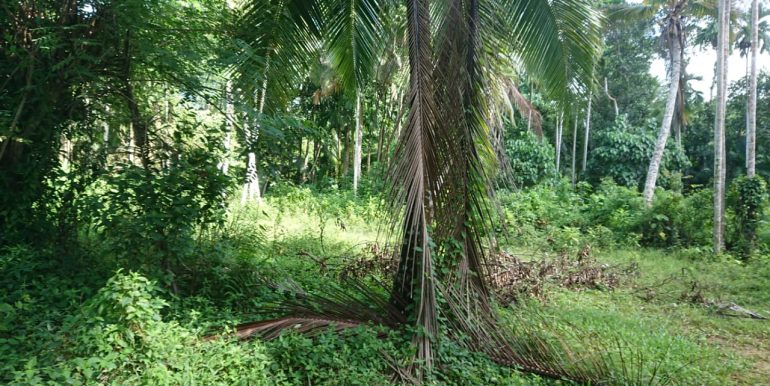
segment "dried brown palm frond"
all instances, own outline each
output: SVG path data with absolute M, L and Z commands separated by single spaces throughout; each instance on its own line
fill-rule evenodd
M 375 282 L 367 283 L 357 280 L 346 280 L 342 286 L 329 285 L 320 290 L 306 291 L 296 285 L 287 286 L 261 278 L 262 285 L 280 293 L 283 297 L 278 301 L 262 307 L 260 311 L 265 315 L 281 315 L 280 317 L 241 324 L 235 327 L 234 335 L 241 339 L 256 337 L 269 340 L 278 337 L 282 331 L 295 331 L 310 335 L 330 330 L 340 331 L 364 325 L 377 325 L 394 328 L 404 325 L 408 322 L 401 312 L 401 300 L 392 298 L 384 287 Z M 215 335 L 205 338 L 213 339 Z
M 530 120 L 533 132 L 541 139 L 543 138 L 542 121 L 542 115 L 536 108 L 532 102 L 528 100 L 523 96 L 518 88 L 509 78 L 505 80 L 508 96 L 512 103 L 523 117 Z
M 441 191 L 439 175 L 441 167 L 438 162 L 435 135 L 437 115 L 433 92 L 433 73 L 434 69 L 429 2 L 425 0 L 408 0 L 407 5 L 407 21 L 409 41 L 410 81 L 409 111 L 406 123 L 397 147 L 395 159 L 391 172 L 391 181 L 395 182 L 391 188 L 393 211 L 404 213 L 403 219 L 399 267 L 394 279 L 392 294 L 394 298 L 404 299 L 406 305 L 414 305 L 414 319 L 422 331 L 416 335 L 417 356 L 430 370 L 433 360 L 431 341 L 438 331 L 437 310 L 434 282 L 433 250 L 428 229 L 433 220 L 431 206 Z M 407 314 L 406 306 L 402 307 L 402 314 Z

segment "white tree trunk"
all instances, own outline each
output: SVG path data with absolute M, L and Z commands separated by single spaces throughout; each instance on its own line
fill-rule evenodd
M 559 117 L 557 124 L 556 133 L 556 168 L 558 174 L 560 169 L 561 150 L 563 131 L 563 119 L 564 113 L 561 111 Z
M 751 29 L 751 70 L 749 82 L 748 113 L 747 142 L 747 176 L 751 178 L 755 176 L 756 170 L 756 119 L 757 97 L 757 65 L 758 47 L 759 43 L 758 38 L 758 17 L 759 11 L 758 0 L 752 0 L 751 18 L 752 22 Z
M 134 164 L 134 136 L 133 123 L 129 121 L 128 130 L 129 134 L 128 147 L 128 155 L 129 163 Z
M 527 132 L 531 132 L 532 113 L 533 108 L 530 107 L 529 109 L 528 116 L 528 121 Z
M 248 201 L 256 200 L 259 204 L 261 201 L 261 196 L 256 158 L 256 155 L 252 149 L 247 156 L 247 168 L 246 181 L 243 188 L 241 203 L 244 204 Z M 268 80 L 268 72 L 270 68 L 270 56 L 268 52 L 266 60 L 265 70 L 263 76 L 263 81 L 261 87 L 261 94 L 258 103 L 258 116 L 251 132 L 246 129 L 246 139 L 247 145 L 251 147 L 255 146 L 259 135 L 259 127 L 265 105 Z
M 619 114 L 619 110 L 616 98 L 612 97 L 608 89 L 608 82 L 607 77 L 605 77 L 604 82 L 604 87 L 605 93 L 609 100 L 613 102 L 614 109 L 616 119 L 617 118 Z
M 745 63 L 745 76 L 747 84 L 746 92 L 747 102 L 745 108 L 745 150 L 744 154 L 745 158 L 744 166 L 748 169 L 749 159 L 749 125 L 750 127 L 749 119 L 750 111 L 749 107 L 750 89 L 750 66 L 751 54 L 747 52 Z
M 571 171 L 572 187 L 574 188 L 576 185 L 576 162 L 577 142 L 578 118 L 577 113 L 574 118 L 573 138 L 572 145 L 572 158 Z
M 660 131 L 657 139 L 656 144 L 649 166 L 644 187 L 643 196 L 646 207 L 651 207 L 659 171 L 665 148 L 671 129 L 671 125 L 676 105 L 681 67 L 681 46 L 679 36 L 674 36 L 671 47 L 671 69 L 670 73 L 668 97 Z
M 714 172 L 715 170 L 714 187 L 714 227 L 713 232 L 715 253 L 721 253 L 724 247 L 724 200 L 726 173 L 725 146 L 725 126 L 727 79 L 727 62 L 729 46 L 729 24 L 730 0 L 720 0 L 719 7 L 718 41 L 717 54 L 718 81 L 717 86 L 717 98 L 714 135 L 715 156 Z
M 358 88 L 356 91 L 355 118 L 355 134 L 353 176 L 353 188 L 354 196 L 357 192 L 357 189 L 361 174 L 362 148 L 362 123 L 361 100 L 360 90 Z
M 258 203 L 261 199 L 259 184 L 259 178 L 257 173 L 256 156 L 254 152 L 249 152 L 247 157 L 247 180 L 242 191 L 241 204 L 257 199 Z
M 232 80 L 227 80 L 225 88 L 225 122 L 226 130 L 224 140 L 224 149 L 225 153 L 219 165 L 219 167 L 223 174 L 227 175 L 229 170 L 229 164 L 232 147 L 232 134 L 234 130 L 234 120 L 235 118 L 232 91 Z
M 105 117 L 102 123 L 103 127 L 103 139 L 105 147 L 108 146 L 110 137 L 109 124 L 107 121 L 107 117 L 106 116 Z M 109 106 L 105 106 L 105 115 L 107 115 L 109 114 Z
M 587 114 L 585 122 L 585 130 L 584 143 L 582 163 L 582 172 L 585 173 L 587 163 L 588 147 L 590 135 L 591 121 L 592 99 L 592 91 L 589 92 L 587 111 Z

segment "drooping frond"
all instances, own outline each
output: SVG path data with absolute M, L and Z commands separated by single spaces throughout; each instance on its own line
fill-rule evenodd
M 313 292 L 305 292 L 301 288 L 293 286 L 288 288 L 260 278 L 263 286 L 273 289 L 282 294 L 281 300 L 264 306 L 259 310 L 266 315 L 282 315 L 276 318 L 241 324 L 235 327 L 235 336 L 242 340 L 257 337 L 270 340 L 277 337 L 284 331 L 294 331 L 309 335 L 331 330 L 340 331 L 368 324 L 396 328 L 408 322 L 400 311 L 402 307 L 402 301 L 389 295 L 383 286 L 349 279 L 341 286 L 332 285 Z M 206 339 L 213 339 L 217 335 L 212 335 Z
M 440 191 L 434 134 L 437 118 L 433 96 L 433 55 L 431 40 L 430 5 L 428 0 L 408 0 L 407 5 L 407 18 L 410 68 L 409 113 L 396 150 L 395 161 L 390 173 L 393 211 L 403 213 L 402 234 L 399 267 L 394 279 L 393 295 L 415 305 L 414 312 L 417 326 L 421 329 L 416 338 L 418 357 L 430 369 L 434 358 L 430 340 L 436 336 L 438 325 L 432 248 L 429 231 L 431 220 L 431 195 Z
M 509 79 L 505 79 L 506 95 L 508 97 L 512 104 L 522 116 L 530 120 L 534 132 L 539 138 L 543 139 L 542 120 L 542 116 L 533 103 L 524 97 L 514 83 Z
M 317 37 L 320 33 L 319 21 L 322 20 L 322 10 L 317 1 L 291 0 L 249 1 L 243 8 L 234 10 L 238 21 L 238 27 L 233 33 L 239 49 L 231 60 L 234 65 L 236 77 L 234 85 L 244 101 L 251 103 L 258 99 L 266 103 L 265 111 L 283 108 L 293 97 L 295 86 L 300 83 L 299 77 L 306 72 L 313 54 L 318 48 Z M 257 95 L 261 92 L 267 95 Z
M 386 35 L 382 33 L 383 25 L 380 19 L 384 16 L 385 6 L 384 1 L 378 0 L 336 0 L 328 2 L 324 11 L 324 30 L 325 42 L 331 55 L 332 63 L 341 78 L 344 87 L 351 89 L 360 88 L 370 78 L 383 47 Z
M 576 93 L 586 93 L 593 80 L 593 70 L 601 45 L 601 27 L 603 19 L 601 13 L 594 9 L 588 0 L 524 0 L 509 2 L 494 2 L 499 11 L 488 14 L 500 16 L 485 23 L 489 28 L 504 28 L 513 45 L 512 54 L 519 58 L 525 69 L 538 83 L 547 96 L 563 102 Z

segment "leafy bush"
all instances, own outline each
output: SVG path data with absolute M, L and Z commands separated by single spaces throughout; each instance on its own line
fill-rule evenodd
M 620 116 L 612 127 L 606 130 L 597 130 L 593 139 L 594 145 L 588 166 L 588 178 L 596 183 L 601 178 L 609 177 L 619 184 L 628 187 L 637 187 L 642 184 L 646 175 L 649 161 L 655 146 L 655 130 L 648 129 L 640 130 L 630 127 L 625 116 Z M 681 170 L 689 166 L 689 162 L 682 148 L 675 146 L 667 146 L 661 165 L 661 170 L 659 182 L 660 186 L 668 186 L 669 171 L 676 170 Z
M 735 215 L 735 219 L 734 244 L 739 253 L 746 257 L 750 256 L 757 248 L 757 233 L 760 225 L 760 221 L 767 203 L 768 196 L 767 191 L 767 185 L 763 178 L 758 176 L 751 178 L 743 176 L 734 179 L 728 198 L 731 202 Z
M 711 190 L 702 189 L 686 196 L 681 193 L 658 189 L 651 209 L 646 209 L 638 190 L 619 185 L 607 178 L 593 190 L 586 188 L 574 191 L 563 183 L 552 187 L 539 186 L 513 193 L 504 193 L 500 195 L 506 223 L 514 230 L 515 242 L 521 245 L 548 245 L 550 249 L 559 252 L 573 252 L 587 245 L 603 248 L 611 248 L 616 246 L 686 247 L 709 246 L 711 241 Z
M 96 295 L 85 304 L 79 313 L 69 318 L 64 325 L 65 338 L 58 350 L 57 361 L 53 365 L 41 363 L 34 357 L 29 358 L 22 368 L 13 372 L 12 384 L 65 384 L 99 383 L 152 385 L 159 384 L 244 384 L 267 385 L 282 382 L 281 373 L 270 373 L 271 362 L 263 346 L 257 343 L 237 344 L 224 340 L 204 342 L 197 337 L 199 331 L 188 329 L 175 322 L 162 321 L 161 310 L 168 304 L 157 296 L 158 290 L 153 282 L 135 273 L 124 274 L 118 271 Z
M 529 131 L 524 131 L 515 138 L 508 140 L 505 144 L 505 150 L 510 162 L 512 177 L 516 187 L 523 187 L 532 186 L 544 181 L 554 179 L 557 175 L 555 167 L 555 153 L 553 147 L 547 142 L 538 138 Z
M 223 223 L 226 210 L 225 195 L 229 181 L 217 168 L 216 161 L 205 149 L 195 147 L 181 156 L 169 167 L 156 171 L 150 171 L 130 164 L 122 165 L 112 171 L 99 186 L 95 186 L 85 204 L 93 221 L 93 227 L 102 239 L 105 252 L 124 262 L 123 266 L 151 271 L 160 268 L 164 276 L 171 272 L 194 253 L 198 231 Z

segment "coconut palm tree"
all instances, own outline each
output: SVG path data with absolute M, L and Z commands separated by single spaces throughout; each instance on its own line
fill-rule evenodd
M 665 45 L 668 57 L 669 79 L 668 95 L 660 129 L 649 165 L 643 193 L 644 200 L 647 207 L 651 206 L 658 177 L 660 166 L 671 128 L 681 90 L 682 56 L 685 46 L 686 29 L 688 25 L 687 19 L 713 14 L 716 7 L 712 0 L 644 0 L 641 5 L 623 6 L 612 11 L 612 17 L 648 20 L 655 17 L 661 29 L 661 38 Z
M 724 202 L 726 175 L 725 121 L 726 109 L 727 79 L 727 62 L 729 51 L 730 0 L 719 0 L 718 25 L 717 66 L 717 90 L 716 113 L 714 135 L 715 156 L 714 201 L 714 253 L 720 253 L 724 247 L 724 218 L 725 214 Z
M 747 117 L 746 140 L 746 159 L 747 175 L 751 177 L 755 176 L 756 128 L 756 107 L 757 85 L 757 59 L 758 53 L 767 51 L 770 46 L 770 27 L 764 18 L 770 14 L 767 10 L 761 8 L 758 0 L 753 0 L 750 13 L 745 15 L 741 24 L 736 45 L 742 56 L 746 57 L 746 77 L 748 81 L 747 90 Z
M 298 52 L 310 41 L 322 41 L 333 55 L 343 77 L 358 90 L 366 80 L 382 41 L 376 30 L 389 12 L 406 12 L 406 41 L 408 45 L 409 83 L 406 99 L 406 118 L 389 172 L 391 202 L 394 224 L 398 266 L 389 290 L 389 300 L 383 300 L 381 294 L 362 285 L 355 285 L 362 293 L 357 297 L 334 292 L 318 296 L 302 293 L 281 306 L 292 315 L 279 319 L 241 326 L 239 333 L 242 337 L 258 332 L 272 334 L 291 325 L 308 333 L 331 325 L 340 330 L 368 322 L 394 326 L 408 324 L 416 326 L 413 336 L 417 358 L 427 371 L 432 368 L 440 318 L 448 325 L 447 335 L 475 350 L 484 352 L 497 361 L 551 377 L 566 377 L 591 383 L 608 376 L 602 360 L 577 361 L 568 366 L 551 351 L 556 347 L 539 339 L 518 340 L 497 327 L 495 314 L 489 304 L 484 264 L 492 236 L 492 208 L 490 204 L 490 183 L 495 173 L 496 161 L 488 123 L 494 107 L 488 100 L 502 71 L 513 63 L 521 67 L 546 95 L 568 108 L 570 99 L 586 99 L 600 45 L 601 16 L 587 0 L 527 0 L 504 2 L 493 0 L 405 0 L 403 6 L 387 0 L 276 0 L 294 24 L 283 23 L 280 33 L 291 37 L 256 36 L 251 40 L 273 48 L 272 41 L 293 42 L 297 48 L 283 51 Z M 260 24 L 265 17 L 250 11 L 243 24 Z M 273 61 L 281 52 L 267 50 Z M 252 8 L 274 1 L 254 1 Z

